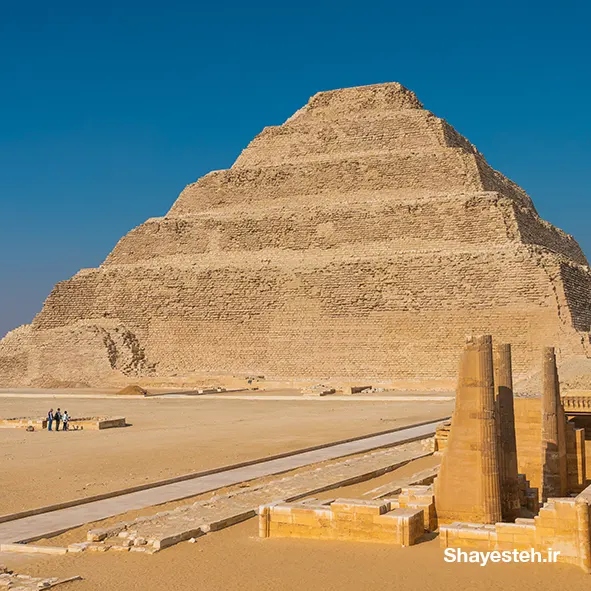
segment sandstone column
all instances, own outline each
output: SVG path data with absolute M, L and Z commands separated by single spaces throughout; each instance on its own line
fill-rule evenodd
M 519 515 L 520 509 L 518 478 L 518 470 L 513 393 L 511 344 L 500 344 L 494 348 L 494 374 L 496 405 L 498 420 L 500 481 L 501 493 L 501 505 L 503 521 L 513 522 Z
M 564 413 L 560 398 L 559 383 L 556 362 L 555 351 L 553 347 L 544 347 L 543 352 L 542 383 L 542 456 L 541 460 L 542 468 L 542 501 L 546 501 L 550 497 L 559 497 L 566 494 L 566 453 L 565 444 Z
M 579 495 L 575 501 L 576 505 L 578 532 L 577 532 L 579 559 L 579 566 L 584 569 L 587 573 L 591 573 L 591 537 L 590 508 L 587 500 L 583 495 Z
M 441 468 L 435 484 L 436 507 L 439 523 L 449 523 L 453 521 L 463 521 L 481 523 L 494 523 L 501 520 L 500 478 L 499 473 L 497 429 L 493 375 L 492 338 L 487 336 L 468 337 L 461 361 L 456 396 L 456 403 L 448 443 L 443 455 Z

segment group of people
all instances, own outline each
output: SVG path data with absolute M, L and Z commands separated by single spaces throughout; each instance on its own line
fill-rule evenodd
M 54 413 L 53 408 L 51 408 L 48 413 L 47 418 L 47 427 L 48 431 L 52 431 L 53 422 L 55 425 L 55 431 L 59 431 L 60 423 L 62 424 L 62 430 L 67 432 L 70 418 L 66 409 L 63 413 L 62 413 L 59 407 Z

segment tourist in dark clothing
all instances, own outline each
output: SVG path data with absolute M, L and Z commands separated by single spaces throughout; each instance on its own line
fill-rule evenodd
M 55 430 L 58 431 L 59 431 L 59 427 L 62 415 L 61 414 L 60 408 L 58 408 L 54 414 L 54 419 L 56 426 Z
M 53 415 L 54 417 L 53 410 L 52 408 L 48 411 L 47 420 L 48 431 L 52 431 Z

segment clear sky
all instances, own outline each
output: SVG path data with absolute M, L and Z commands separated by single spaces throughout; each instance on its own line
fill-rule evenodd
M 266 125 L 280 124 L 319 90 L 397 80 L 415 91 L 426 107 L 450 122 L 482 151 L 491 164 L 529 191 L 541 216 L 575 236 L 591 257 L 591 115 L 591 10 L 589 1 L 506 1 L 348 1 L 282 2 L 106 0 L 2 0 L 0 12 L 0 334 L 32 319 L 55 283 L 73 275 L 79 268 L 98 266 L 123 234 L 149 217 L 164 215 L 182 188 L 210 170 L 228 168 L 249 140 Z

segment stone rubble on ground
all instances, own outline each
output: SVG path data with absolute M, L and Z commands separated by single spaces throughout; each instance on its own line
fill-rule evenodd
M 16 573 L 4 566 L 0 564 L 0 589 L 14 591 L 36 591 L 39 589 L 49 589 L 63 583 L 79 580 L 83 580 L 81 576 L 75 576 L 62 579 L 56 577 L 33 577 L 29 575 L 21 574 Z
M 351 484 L 364 480 L 366 475 L 378 476 L 410 461 L 431 454 L 433 444 L 427 439 L 334 461 L 327 465 L 305 470 L 266 482 L 255 481 L 236 490 L 216 494 L 209 499 L 178 507 L 174 509 L 118 523 L 112 526 L 89 530 L 86 543 L 70 544 L 69 551 L 134 551 L 153 553 L 183 541 L 192 541 L 209 532 L 219 530 L 254 516 L 259 506 L 279 500 L 293 500 L 344 484 Z

